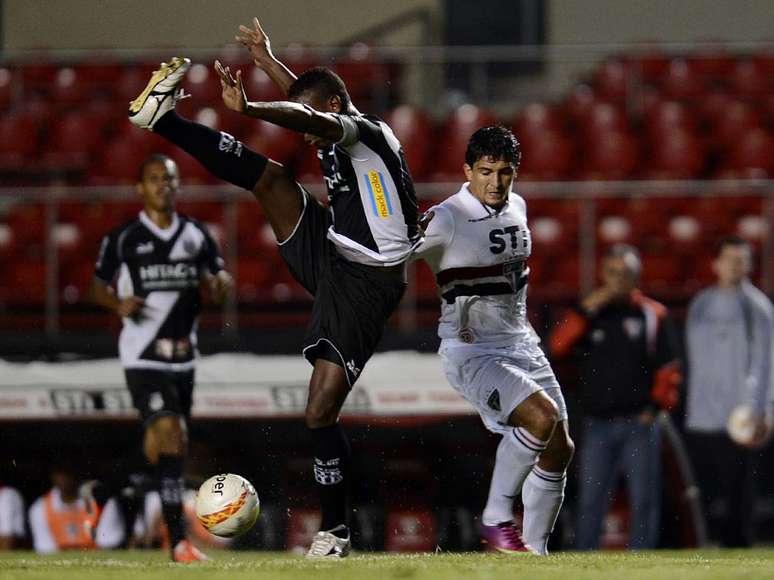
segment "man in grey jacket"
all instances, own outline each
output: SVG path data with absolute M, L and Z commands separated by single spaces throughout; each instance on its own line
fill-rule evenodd
M 721 511 L 717 537 L 723 546 L 744 547 L 752 544 L 752 521 L 754 501 L 755 448 L 762 444 L 766 436 L 766 413 L 769 409 L 772 377 L 772 336 L 774 332 L 774 310 L 768 298 L 748 280 L 752 265 L 752 250 L 747 242 L 737 237 L 729 237 L 720 242 L 713 266 L 718 283 L 699 293 L 690 303 L 686 327 L 688 370 L 688 392 L 686 425 L 688 445 L 708 512 Z M 740 445 L 732 441 L 727 430 L 730 415 L 738 406 L 747 406 L 753 419 L 752 436 Z

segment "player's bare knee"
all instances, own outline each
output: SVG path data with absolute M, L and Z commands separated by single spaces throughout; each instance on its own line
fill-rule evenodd
M 331 402 L 317 401 L 307 405 L 305 416 L 305 420 L 307 427 L 312 429 L 326 427 L 334 424 L 338 418 L 339 410 Z
M 557 405 L 551 398 L 540 393 L 525 401 L 525 408 L 521 409 L 517 408 L 511 418 L 511 423 L 524 428 L 536 437 L 547 442 L 552 437 L 559 420 L 559 413 Z
M 156 444 L 162 452 L 172 448 L 176 449 L 185 444 L 186 435 L 184 425 L 182 419 L 176 415 L 166 415 L 158 417 L 148 427 Z

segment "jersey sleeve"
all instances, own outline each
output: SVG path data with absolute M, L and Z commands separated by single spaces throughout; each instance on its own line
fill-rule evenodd
M 353 145 L 359 141 L 365 140 L 367 142 L 375 141 L 384 138 L 382 127 L 378 123 L 373 120 L 363 116 L 335 114 L 334 115 L 342 125 L 343 135 L 337 144 L 344 147 Z
M 33 546 L 34 550 L 40 554 L 49 554 L 57 551 L 57 546 L 49 528 L 45 513 L 44 500 L 41 496 L 34 502 L 29 511 L 28 517 Z
M 95 267 L 95 277 L 105 283 L 110 285 L 120 267 L 120 261 L 118 246 L 118 237 L 117 232 L 112 232 L 103 238 Z
M 454 221 L 451 211 L 444 207 L 440 206 L 433 206 L 425 215 L 433 214 L 432 218 L 428 224 L 425 231 L 424 239 L 417 247 L 414 252 L 413 259 L 420 259 L 432 253 L 440 252 L 451 243 L 454 233 L 455 228 Z
M 202 263 L 209 273 L 214 275 L 224 269 L 224 261 L 222 257 L 216 241 L 214 240 L 207 227 L 201 224 L 197 224 L 204 237 L 200 257 L 200 263 Z

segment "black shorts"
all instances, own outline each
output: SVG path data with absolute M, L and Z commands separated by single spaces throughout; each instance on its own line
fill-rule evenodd
M 344 366 L 350 388 L 354 384 L 381 338 L 386 322 L 397 307 L 405 291 L 406 283 L 403 271 L 355 263 L 341 257 L 327 238 L 327 233 L 331 223 L 330 212 L 307 192 L 303 192 L 306 199 L 304 210 L 298 224 L 290 237 L 280 245 L 280 252 L 294 278 L 314 296 L 312 318 L 306 332 L 303 354 L 312 365 L 318 357 Z
M 194 385 L 194 371 L 171 371 L 152 369 L 125 369 L 125 376 L 134 406 L 139 412 L 144 424 L 161 415 L 178 415 L 184 417 L 187 422 L 190 417 L 192 404 L 192 396 Z

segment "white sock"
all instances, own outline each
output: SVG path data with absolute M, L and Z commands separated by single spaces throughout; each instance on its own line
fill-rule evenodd
M 566 473 L 547 472 L 536 465 L 524 482 L 522 492 L 522 498 L 524 506 L 523 535 L 524 542 L 543 555 L 547 554 L 547 545 L 549 536 L 553 529 L 564 499 L 564 490 L 566 482 Z
M 545 449 L 546 442 L 540 440 L 522 428 L 515 428 L 503 437 L 497 449 L 495 466 L 493 472 L 487 504 L 484 510 L 482 518 L 483 524 L 489 526 L 513 520 L 513 500 L 521 491 L 523 482 L 534 466 L 540 453 Z

